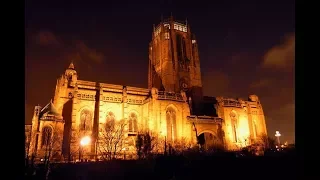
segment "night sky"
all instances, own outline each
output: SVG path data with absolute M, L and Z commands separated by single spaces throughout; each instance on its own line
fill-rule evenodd
M 282 135 L 281 141 L 294 142 L 295 134 L 294 66 L 295 54 L 295 2 L 286 0 L 280 1 L 216 1 L 168 1 L 109 1 L 63 1 L 59 2 L 60 1 L 26 1 L 25 8 L 25 94 L 26 123 L 31 123 L 34 106 L 38 104 L 42 106 L 46 105 L 54 95 L 56 80 L 64 71 L 73 60 L 80 79 L 107 83 L 127 85 L 147 88 L 148 54 L 148 46 L 152 36 L 153 24 L 159 24 L 162 15 L 165 19 L 172 14 L 178 20 L 187 20 L 196 36 L 199 46 L 204 94 L 210 96 L 222 96 L 247 98 L 249 94 L 257 94 L 261 101 L 264 109 L 269 136 L 274 137 L 275 131 L 279 130 Z

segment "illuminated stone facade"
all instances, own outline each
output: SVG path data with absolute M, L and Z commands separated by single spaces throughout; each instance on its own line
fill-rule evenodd
M 99 140 L 102 139 L 101 131 L 113 123 L 117 123 L 121 120 L 125 121 L 124 135 L 125 141 L 122 146 L 129 152 L 135 152 L 134 139 L 138 133 L 148 131 L 162 139 L 166 140 L 167 144 L 174 144 L 182 140 L 195 145 L 197 141 L 197 136 L 204 135 L 207 144 L 214 141 L 220 141 L 227 149 L 234 149 L 250 144 L 262 134 L 266 134 L 266 126 L 262 107 L 257 95 L 251 95 L 248 100 L 234 99 L 219 97 L 207 97 L 202 95 L 202 85 L 197 42 L 195 38 L 191 33 L 189 24 L 176 22 L 172 18 L 162 22 L 154 28 L 152 41 L 149 46 L 149 68 L 148 89 L 80 80 L 72 62 L 57 81 L 53 100 L 43 108 L 36 105 L 32 122 L 31 133 L 25 135 L 30 139 L 29 155 L 35 153 L 42 157 L 47 150 L 47 138 L 59 134 L 61 138 L 56 138 L 54 144 L 55 153 L 66 155 L 79 150 L 80 137 L 90 135 L 92 142 L 86 149 L 87 154 L 99 154 L 98 149 L 103 149 Z

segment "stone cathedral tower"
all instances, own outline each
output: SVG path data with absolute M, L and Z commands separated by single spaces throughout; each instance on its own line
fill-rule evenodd
M 191 33 L 190 26 L 185 22 L 179 22 L 170 17 L 170 18 L 161 22 L 158 26 L 154 27 L 152 35 L 152 40 L 149 45 L 149 67 L 148 88 L 150 89 L 153 87 L 169 92 L 177 92 L 185 91 L 189 101 L 192 101 L 192 114 L 201 114 L 202 88 L 202 84 L 200 68 L 200 63 L 197 42 L 194 35 Z

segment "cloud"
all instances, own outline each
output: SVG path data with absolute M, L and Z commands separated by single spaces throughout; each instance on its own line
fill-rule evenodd
M 273 84 L 273 81 L 271 79 L 265 78 L 267 79 L 262 79 L 252 83 L 251 85 L 250 83 L 250 88 L 262 88 L 267 87 Z
M 289 113 L 294 114 L 295 110 L 295 103 L 293 102 L 294 103 L 289 103 L 284 105 L 282 108 L 277 111 L 278 112 L 281 114 L 286 114 L 284 115 L 288 114 L 285 112 L 291 112 Z
M 97 64 L 101 64 L 104 60 L 105 59 L 105 55 L 92 48 L 88 47 L 83 41 L 76 41 L 78 42 L 74 43 L 72 50 L 70 50 L 65 53 L 63 58 L 68 62 L 72 62 L 70 61 L 76 62 L 77 66 L 85 67 L 87 70 L 91 70 L 93 65 Z
M 32 37 L 35 37 L 33 42 L 41 46 L 46 47 L 50 50 L 49 46 L 54 46 L 59 47 L 59 50 L 55 49 L 54 50 L 54 56 L 57 56 L 58 54 L 62 54 L 63 58 L 68 62 L 75 61 L 83 63 L 87 66 L 92 63 L 96 63 L 99 64 L 103 62 L 106 56 L 102 53 L 93 48 L 88 46 L 84 41 L 80 40 L 69 43 L 71 44 L 64 43 L 64 42 L 61 38 L 50 31 L 40 31 L 34 36 Z
M 295 55 L 295 33 L 288 35 L 285 38 L 283 43 L 275 46 L 270 49 L 264 56 L 262 66 L 265 68 L 273 68 L 285 70 L 286 69 L 291 69 L 294 67 Z
M 94 49 L 88 47 L 84 42 L 80 41 L 79 41 L 75 44 L 76 50 L 76 55 L 79 59 L 79 57 L 83 59 L 87 59 L 94 62 L 99 63 L 103 62 L 104 58 L 105 58 L 104 54 L 99 52 Z
M 48 31 L 40 31 L 35 37 L 37 44 L 38 44 L 42 46 L 58 45 L 62 44 L 61 43 L 58 39 L 52 32 Z
M 255 58 L 256 55 L 254 53 L 250 52 L 251 53 L 245 52 L 235 52 L 229 57 L 230 59 L 228 63 L 229 64 L 234 66 L 237 67 L 240 65 L 241 66 L 246 66 L 245 64 L 254 58 Z
M 282 44 L 278 44 L 267 51 L 264 55 L 260 64 L 257 70 L 258 70 L 250 81 L 248 90 L 259 96 L 264 109 L 268 131 L 268 133 L 273 134 L 276 130 L 280 130 L 283 135 L 283 140 L 287 140 L 290 142 L 294 142 L 294 124 L 295 118 L 294 85 L 294 66 L 295 56 L 294 52 L 295 44 L 295 38 L 293 33 L 292 35 L 286 37 Z

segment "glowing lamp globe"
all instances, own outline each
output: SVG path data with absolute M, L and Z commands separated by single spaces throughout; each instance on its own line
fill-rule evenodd
M 88 136 L 86 136 L 82 138 L 80 142 L 81 146 L 83 146 L 87 145 L 91 142 L 91 138 Z

